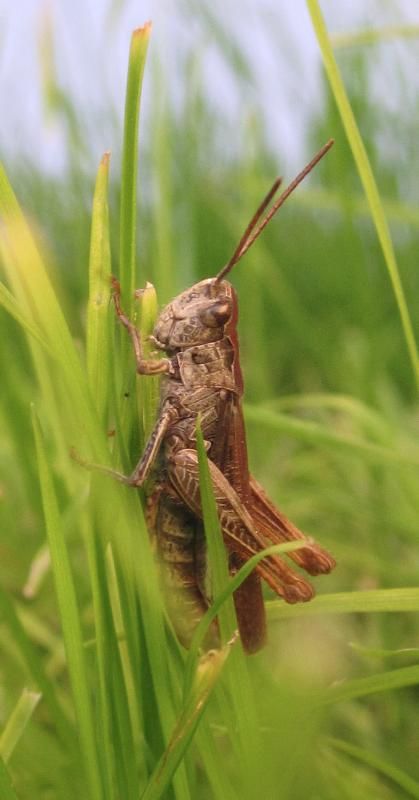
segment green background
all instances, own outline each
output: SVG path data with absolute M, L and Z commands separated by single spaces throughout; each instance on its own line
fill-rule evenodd
M 68 455 L 72 446 L 84 457 L 132 468 L 150 425 L 157 387 L 145 378 L 135 382 L 134 363 L 124 332 L 117 328 L 109 298 L 109 272 L 122 275 L 126 303 L 130 303 L 130 285 L 155 284 L 160 306 L 197 280 L 214 275 L 227 260 L 260 199 L 278 173 L 291 180 L 286 154 L 279 164 L 255 97 L 245 105 L 252 66 L 221 19 L 192 8 L 200 35 L 178 62 L 184 92 L 175 99 L 162 89 L 166 78 L 152 52 L 145 70 L 148 130 L 142 123 L 139 169 L 140 207 L 132 206 L 135 162 L 135 75 L 143 50 L 132 51 L 130 75 L 134 85 L 125 132 L 124 166 L 112 157 L 107 208 L 107 158 L 99 170 L 92 216 L 94 184 L 86 122 L 50 65 L 43 84 L 46 109 L 66 127 L 70 163 L 58 176 L 40 172 L 35 161 L 4 156 L 4 166 L 31 228 L 24 226 L 5 176 L 0 181 L 1 244 L 6 290 L 1 292 L 0 336 L 2 342 L 0 560 L 0 752 L 8 767 L 0 770 L 0 797 L 172 798 L 387 798 L 419 797 L 417 698 L 418 666 L 418 467 L 417 354 L 419 216 L 415 162 L 418 114 L 408 66 L 417 45 L 414 27 L 376 25 L 331 42 L 347 94 L 337 80 L 316 2 L 308 3 L 333 87 L 324 76 L 324 101 L 304 133 L 306 144 L 301 166 L 332 135 L 335 148 L 286 205 L 231 275 L 239 296 L 241 357 L 245 381 L 245 412 L 251 469 L 287 516 L 334 553 L 338 563 L 334 574 L 314 580 L 319 597 L 304 608 L 287 608 L 267 591 L 270 637 L 266 651 L 244 659 L 237 644 L 199 665 L 194 653 L 186 658 L 167 627 L 138 494 L 82 469 Z M 209 101 L 199 71 L 206 40 L 222 55 L 227 73 L 243 96 L 243 117 L 239 137 L 229 116 Z M 117 153 L 122 141 L 122 118 L 108 122 Z M 144 302 L 143 330 L 148 330 L 155 302 L 151 292 Z

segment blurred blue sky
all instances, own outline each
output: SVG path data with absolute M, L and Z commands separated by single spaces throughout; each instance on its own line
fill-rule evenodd
M 115 147 L 112 128 L 102 123 L 107 117 L 122 121 L 128 47 L 131 30 L 149 19 L 154 20 L 149 59 L 160 63 L 168 91 L 175 95 L 179 89 L 178 56 L 190 49 L 197 51 L 202 62 L 202 79 L 206 93 L 215 104 L 220 103 L 231 118 L 239 125 L 247 106 L 260 105 L 274 153 L 286 153 L 291 167 L 300 165 L 307 127 L 314 111 L 321 112 L 322 92 L 320 56 L 304 0 L 235 0 L 229 3 L 186 0 L 38 0 L 0 0 L 0 144 L 4 158 L 27 154 L 43 168 L 57 170 L 66 163 L 66 137 L 59 119 L 46 113 L 42 90 L 40 52 L 45 50 L 45 31 L 49 24 L 53 31 L 54 55 L 59 84 L 75 98 L 79 112 L 86 124 L 86 135 L 92 137 L 97 154 Z M 328 25 L 333 31 L 354 30 L 365 25 L 418 22 L 419 12 L 416 3 L 372 0 L 323 0 L 322 7 Z M 247 94 L 238 88 L 220 51 L 214 47 L 204 21 L 212 13 L 229 41 L 236 42 L 248 57 L 252 75 Z M 145 82 L 145 102 L 147 115 L 147 81 Z

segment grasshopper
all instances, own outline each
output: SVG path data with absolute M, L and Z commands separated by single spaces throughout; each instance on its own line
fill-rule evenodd
M 169 615 L 180 642 L 188 648 L 196 626 L 211 603 L 206 583 L 206 553 L 199 485 L 198 457 L 196 447 L 196 422 L 199 415 L 207 453 L 210 474 L 231 575 L 251 557 L 273 543 L 300 540 L 305 544 L 288 557 L 311 575 L 329 572 L 335 565 L 334 558 L 296 527 L 273 505 L 248 469 L 245 430 L 241 402 L 243 387 L 237 332 L 238 305 L 235 291 L 225 277 L 244 255 L 289 195 L 332 146 L 332 139 L 317 154 L 280 196 L 273 202 L 281 181 L 277 179 L 252 218 L 229 261 L 214 278 L 202 280 L 179 295 L 160 312 L 150 339 L 158 350 L 164 351 L 166 358 L 144 358 L 140 333 L 121 308 L 119 283 L 113 278 L 113 298 L 117 317 L 131 336 L 138 374 L 162 376 L 160 406 L 157 420 L 139 461 L 130 477 L 108 470 L 117 479 L 133 487 L 141 487 L 154 470 L 154 488 L 147 502 L 147 517 L 162 567 L 164 592 Z M 315 595 L 311 584 L 280 557 L 272 555 L 263 559 L 233 595 L 242 645 L 247 653 L 257 652 L 266 641 L 266 623 L 261 579 L 289 604 L 309 600 Z M 215 620 L 207 635 L 205 647 L 218 646 L 218 626 Z

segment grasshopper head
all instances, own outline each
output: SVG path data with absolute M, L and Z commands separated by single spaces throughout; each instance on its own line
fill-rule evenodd
M 153 339 L 158 347 L 169 352 L 176 350 L 220 340 L 224 334 L 224 327 L 232 318 L 235 306 L 235 294 L 231 284 L 224 280 L 220 281 L 210 278 L 201 281 L 179 295 L 163 309 L 158 318 L 153 333 Z

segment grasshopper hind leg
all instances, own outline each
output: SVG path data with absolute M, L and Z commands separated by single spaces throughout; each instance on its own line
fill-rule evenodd
M 336 566 L 335 560 L 328 552 L 298 529 L 270 500 L 263 489 L 253 476 L 250 476 L 251 501 L 248 509 L 255 524 L 265 537 L 274 544 L 289 541 L 306 541 L 308 546 L 289 554 L 290 559 L 313 576 L 328 573 Z
M 315 593 L 311 584 L 300 575 L 294 572 L 287 563 L 277 556 L 268 556 L 263 558 L 234 595 L 241 637 L 244 648 L 247 652 L 255 652 L 263 646 L 266 636 L 262 596 L 259 579 L 263 578 L 274 591 L 288 603 L 303 602 L 310 600 Z M 230 555 L 230 569 L 233 573 L 254 555 L 265 549 L 268 542 L 255 525 L 253 518 L 237 493 L 217 466 L 209 458 L 208 462 L 219 518 L 225 544 Z M 168 469 L 169 482 L 181 501 L 186 504 L 194 515 L 202 517 L 199 483 L 198 457 L 195 450 L 185 448 L 177 451 L 169 460 Z M 307 548 L 311 546 L 307 539 Z

